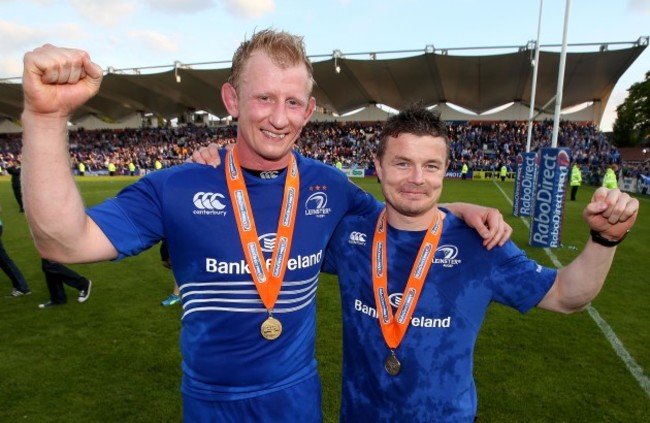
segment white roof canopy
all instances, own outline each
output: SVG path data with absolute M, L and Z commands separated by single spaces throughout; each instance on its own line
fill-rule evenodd
M 520 48 L 517 52 L 505 54 L 472 56 L 449 55 L 447 51 L 433 51 L 409 57 L 383 60 L 376 59 L 360 60 L 340 55 L 327 60 L 313 62 L 316 85 L 313 92 L 318 104 L 328 112 L 340 115 L 371 105 L 381 104 L 400 110 L 413 101 L 421 101 L 425 106 L 452 103 L 477 114 L 511 103 L 520 103 L 526 107 L 530 106 L 533 70 L 531 50 Z M 176 66 L 162 73 L 141 74 L 107 73 L 98 94 L 73 115 L 73 122 L 87 115 L 106 116 L 118 121 L 137 113 L 152 113 L 170 119 L 188 112 L 201 110 L 223 118 L 228 114 L 220 99 L 220 87 L 227 79 L 231 69 L 192 69 L 190 65 Z M 617 50 L 602 48 L 595 52 L 567 53 L 562 103 L 563 109 L 590 101 L 599 105 L 594 120 L 598 124 L 616 82 L 645 49 L 649 40 L 645 36 L 630 47 Z M 560 52 L 540 51 L 535 109 L 539 109 L 556 95 Z M 0 83 L 0 119 L 18 120 L 22 109 L 22 86 L 18 83 Z

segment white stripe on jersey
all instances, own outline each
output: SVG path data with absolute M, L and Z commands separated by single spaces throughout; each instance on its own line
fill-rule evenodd
M 183 307 L 185 311 L 182 318 L 197 311 L 222 311 L 238 313 L 256 313 L 267 312 L 256 289 L 243 289 L 239 290 L 227 289 L 208 289 L 204 290 L 195 288 L 216 287 L 254 286 L 252 279 L 251 281 L 194 283 L 186 283 L 181 286 L 181 295 L 183 299 Z M 308 280 L 284 282 L 273 311 L 275 313 L 286 313 L 302 309 L 314 301 L 317 288 L 318 274 Z M 288 287 L 294 287 L 299 289 L 284 289 Z M 286 306 L 298 304 L 292 308 Z

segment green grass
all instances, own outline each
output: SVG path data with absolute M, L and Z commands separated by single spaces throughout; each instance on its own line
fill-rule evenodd
M 19 213 L 7 177 L 0 177 L 0 203 L 3 207 L 4 245 L 25 275 L 34 293 L 30 297 L 0 300 L 0 422 L 32 421 L 37 422 L 177 422 L 181 420 L 180 384 L 180 356 L 178 349 L 180 307 L 163 308 L 158 303 L 169 295 L 173 282 L 171 273 L 161 266 L 157 248 L 118 263 L 103 263 L 71 266 L 94 281 L 92 297 L 86 304 L 77 303 L 71 291 L 68 306 L 40 311 L 36 306 L 48 298 L 39 258 L 30 239 L 23 213 Z M 569 317 L 534 309 L 525 316 L 496 304 L 491 307 L 477 344 L 475 372 L 479 396 L 479 416 L 481 422 L 650 422 L 650 400 L 586 311 Z M 650 366 L 650 285 L 648 251 L 650 241 L 649 197 L 641 198 L 642 212 L 632 233 L 620 246 L 605 287 L 593 305 L 610 326 L 647 377 Z M 323 274 L 318 295 L 318 356 L 323 383 L 325 421 L 337 422 L 340 387 L 340 302 L 335 278 Z M 513 240 L 541 264 L 553 266 L 545 251 L 527 246 L 528 231 L 522 220 L 512 216 L 510 205 L 495 183 L 448 180 L 442 201 L 467 201 L 498 207 L 515 230 Z M 589 232 L 580 214 L 594 188 L 582 186 L 576 203 L 567 202 L 562 244 L 581 248 Z M 89 206 L 116 192 L 132 178 L 95 178 L 80 179 L 81 190 Z M 562 263 L 568 263 L 578 252 L 566 247 L 552 251 Z M 378 195 L 380 186 L 373 177 L 357 182 Z M 0 272 L 0 288 L 10 292 L 10 281 Z M 511 198 L 512 183 L 498 183 Z

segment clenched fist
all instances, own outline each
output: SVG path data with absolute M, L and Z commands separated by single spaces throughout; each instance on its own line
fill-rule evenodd
M 25 54 L 24 59 L 23 85 L 24 99 L 24 112 L 36 115 L 49 115 L 55 117 L 68 117 L 79 107 L 95 95 L 99 90 L 103 75 L 101 67 L 91 61 L 90 56 L 83 50 L 57 47 L 49 44 L 45 45 Z

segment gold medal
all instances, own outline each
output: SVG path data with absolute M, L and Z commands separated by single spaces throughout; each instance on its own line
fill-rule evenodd
M 264 338 L 268 340 L 275 340 L 281 335 L 282 331 L 282 325 L 280 321 L 276 319 L 272 316 L 270 316 L 261 324 L 261 333 Z
M 401 364 L 399 360 L 397 358 L 394 352 L 391 352 L 391 355 L 386 358 L 384 365 L 385 365 L 385 369 L 389 375 L 394 376 L 395 376 L 400 373 L 401 368 Z

